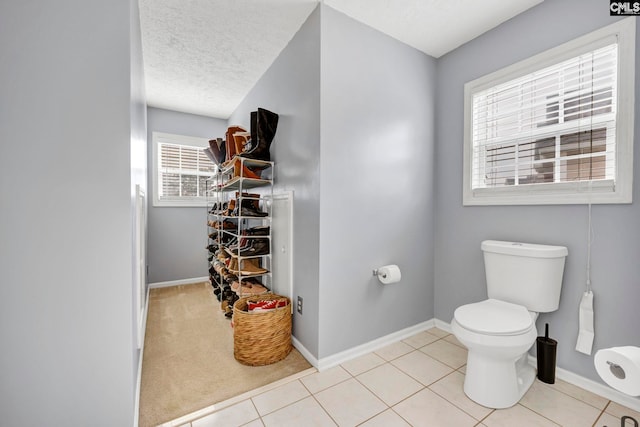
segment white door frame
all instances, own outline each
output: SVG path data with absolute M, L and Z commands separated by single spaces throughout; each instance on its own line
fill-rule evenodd
M 293 229 L 294 231 L 293 223 L 294 219 L 293 212 L 293 200 L 294 194 L 292 190 L 290 190 L 272 194 L 274 206 L 278 201 L 288 202 L 289 206 L 287 214 L 289 218 L 289 241 L 285 243 L 286 247 L 279 248 L 273 247 L 272 249 L 273 253 L 276 257 L 286 252 L 289 258 L 288 266 L 289 272 L 288 271 L 289 283 L 285 287 L 288 291 L 286 296 L 292 299 L 294 294 L 293 265 Z M 293 302 L 291 305 L 293 311 Z

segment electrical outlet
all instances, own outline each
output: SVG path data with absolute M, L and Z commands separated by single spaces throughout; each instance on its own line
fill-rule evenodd
M 303 310 L 303 298 L 299 296 L 297 298 L 297 312 L 300 314 L 302 314 Z

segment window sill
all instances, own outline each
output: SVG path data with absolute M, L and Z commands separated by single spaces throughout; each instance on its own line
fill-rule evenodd
M 159 200 L 154 200 L 152 205 L 153 207 L 184 208 L 184 207 L 191 208 L 202 208 L 207 206 L 206 200 L 201 201 L 195 200 L 171 201 L 163 200 L 157 201 Z
M 625 188 L 615 187 L 613 180 L 604 180 L 600 181 L 567 183 L 557 184 L 545 184 L 525 185 L 514 187 L 488 188 L 475 189 L 465 188 L 463 193 L 463 206 L 515 205 L 555 205 L 578 204 L 625 204 L 632 203 L 632 195 L 631 188 Z

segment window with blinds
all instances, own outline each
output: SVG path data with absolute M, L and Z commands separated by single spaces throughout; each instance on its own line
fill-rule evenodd
M 205 139 L 158 133 L 154 132 L 155 164 L 155 184 L 154 201 L 156 206 L 201 206 L 206 204 L 206 197 L 207 179 L 211 177 L 216 167 L 206 155 L 203 150 L 209 142 Z
M 624 93 L 620 87 L 633 88 L 633 73 L 625 69 L 633 59 L 635 49 L 630 50 L 627 42 L 635 40 L 635 33 L 620 35 L 622 29 L 614 23 L 615 33 L 583 38 L 519 64 L 469 83 L 465 87 L 465 204 L 511 204 L 624 202 L 621 198 L 609 196 L 630 187 L 629 171 L 625 169 L 631 159 L 622 159 L 632 150 L 633 120 L 628 120 L 629 110 L 633 113 L 632 90 Z M 623 103 L 619 100 L 621 92 L 625 94 Z M 611 194 L 604 197 L 596 197 L 600 194 Z

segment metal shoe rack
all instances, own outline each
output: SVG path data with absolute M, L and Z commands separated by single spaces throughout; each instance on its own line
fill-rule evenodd
M 239 298 L 268 292 L 272 289 L 271 260 L 271 230 L 273 187 L 273 162 L 239 157 L 235 157 L 229 166 L 224 167 L 208 180 L 207 195 L 207 219 L 209 278 L 226 317 L 231 317 L 233 304 Z M 259 175 L 259 179 L 246 176 L 247 168 Z

